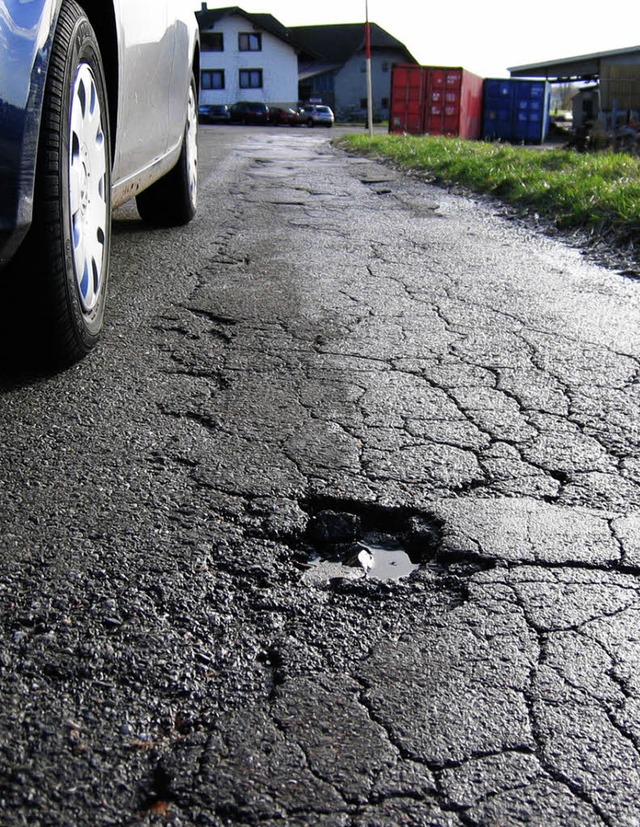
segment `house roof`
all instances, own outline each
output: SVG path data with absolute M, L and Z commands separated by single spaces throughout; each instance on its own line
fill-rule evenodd
M 306 50 L 319 56 L 323 62 L 340 66 L 365 47 L 365 23 L 355 23 L 351 24 L 335 24 L 291 27 L 289 30 L 296 41 L 303 46 Z M 402 43 L 375 23 L 370 23 L 371 50 L 378 49 L 397 50 L 401 52 L 404 62 L 417 62 Z
M 322 63 L 315 61 L 317 62 L 309 62 L 300 68 L 299 75 L 299 80 L 302 81 L 328 73 L 337 71 L 341 68 L 343 64 L 338 64 Z
M 554 80 L 582 79 L 587 80 L 597 78 L 600 74 L 600 62 L 602 58 L 623 57 L 627 55 L 640 55 L 640 45 L 627 48 L 577 56 L 513 67 L 507 69 L 512 77 L 543 77 Z
M 246 13 L 242 8 L 235 6 L 210 9 L 205 8 L 207 3 L 203 3 L 203 8 L 195 13 L 201 31 L 207 31 L 214 30 L 217 22 L 228 16 L 237 15 L 244 17 L 250 24 L 271 34 L 290 45 L 298 51 L 306 51 L 291 34 L 291 30 L 282 25 L 275 17 L 267 13 Z

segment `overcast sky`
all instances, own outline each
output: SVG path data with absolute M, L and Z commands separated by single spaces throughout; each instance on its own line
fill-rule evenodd
M 507 77 L 509 67 L 596 52 L 636 46 L 640 43 L 640 3 L 616 0 L 605 3 L 569 3 L 564 0 L 539 0 L 531 4 L 506 0 L 368 0 L 369 20 L 379 25 L 403 43 L 419 63 L 429 65 L 460 66 L 483 77 Z M 363 22 L 365 18 L 367 0 L 248 0 L 238 4 L 245 12 L 270 13 L 286 26 Z M 208 8 L 215 8 L 230 4 L 208 0 Z M 200 2 L 194 2 L 194 9 L 200 9 Z

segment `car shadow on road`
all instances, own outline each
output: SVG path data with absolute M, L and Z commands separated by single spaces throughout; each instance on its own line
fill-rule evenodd
M 0 392 L 26 387 L 45 381 L 66 370 L 69 366 L 61 364 L 54 351 L 47 344 L 46 331 L 38 321 L 38 312 L 33 294 L 35 281 L 29 277 L 8 279 L 3 286 L 3 297 L 0 306 Z
M 44 351 L 43 347 L 33 335 L 29 336 L 24 332 L 24 323 L 20 326 L 15 318 L 7 320 L 3 311 L 0 315 L 0 393 L 28 387 L 50 379 L 65 369 L 50 361 Z
M 47 349 L 43 332 L 35 321 L 33 312 L 35 281 L 28 273 L 29 268 L 26 264 L 15 269 L 12 277 L 6 278 L 3 287 L 3 295 L 0 304 L 0 392 L 29 386 L 48 379 L 55 375 L 68 369 L 68 365 L 62 367 L 53 360 Z M 147 236 L 154 230 L 141 219 L 135 207 L 135 202 L 129 202 L 113 214 L 112 233 L 115 237 Z M 157 232 L 167 232 L 159 228 Z
M 34 328 L 33 321 L 30 315 L 30 303 L 24 287 L 19 287 L 8 279 L 3 286 L 3 298 L 0 307 L 0 391 L 13 389 L 36 383 L 52 373 L 38 359 L 37 332 Z

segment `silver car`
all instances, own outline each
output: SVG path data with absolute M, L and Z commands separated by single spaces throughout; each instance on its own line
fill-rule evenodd
M 328 127 L 332 127 L 334 123 L 334 114 L 331 108 L 326 105 L 322 105 L 306 104 L 299 111 L 299 119 L 301 123 L 304 123 L 311 127 L 318 125 Z
M 96 344 L 103 326 L 109 266 L 112 210 L 135 196 L 140 217 L 150 224 L 167 226 L 185 224 L 195 215 L 197 200 L 197 150 L 199 38 L 196 17 L 185 0 L 0 0 L 0 279 L 4 307 L 10 300 L 14 315 L 20 315 L 22 336 L 58 365 L 68 364 L 87 354 Z

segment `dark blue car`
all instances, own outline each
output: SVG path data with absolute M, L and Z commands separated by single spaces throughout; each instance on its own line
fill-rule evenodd
M 221 124 L 230 123 L 231 119 L 230 111 L 228 106 L 224 104 L 201 104 L 199 107 L 199 119 L 200 123 L 211 124 Z

